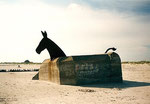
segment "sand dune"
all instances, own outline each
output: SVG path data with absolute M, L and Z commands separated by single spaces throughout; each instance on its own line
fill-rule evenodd
M 148 64 L 123 64 L 122 66 L 123 72 L 123 76 L 124 82 L 119 84 L 112 83 L 110 84 L 103 84 L 87 85 L 79 86 L 59 85 L 45 81 L 33 80 L 32 81 L 32 77 L 38 72 L 1 72 L 0 75 L 0 104 L 150 104 L 150 65 Z

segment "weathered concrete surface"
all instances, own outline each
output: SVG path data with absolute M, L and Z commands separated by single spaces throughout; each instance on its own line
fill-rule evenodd
M 58 58 L 52 61 L 51 61 L 48 59 L 45 60 L 42 64 L 39 71 L 39 80 L 45 80 L 59 84 L 66 85 L 66 84 L 73 85 L 78 85 L 94 83 L 99 83 L 118 82 L 122 82 L 122 75 L 121 62 L 120 58 L 118 54 L 114 52 L 112 52 L 107 54 L 93 55 L 78 56 L 62 57 Z

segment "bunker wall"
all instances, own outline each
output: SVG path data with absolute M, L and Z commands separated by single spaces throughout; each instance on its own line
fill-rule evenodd
M 51 61 L 48 59 L 43 62 L 40 68 L 39 75 L 39 80 L 44 80 L 52 82 L 59 84 L 66 85 L 66 84 L 73 85 L 78 85 L 94 83 L 101 83 L 118 82 L 122 82 L 122 78 L 121 61 L 119 55 L 113 52 L 108 54 L 92 55 L 79 56 L 61 57 L 56 59 L 52 61 Z

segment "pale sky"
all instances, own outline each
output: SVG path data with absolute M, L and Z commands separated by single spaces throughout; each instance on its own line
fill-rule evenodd
M 41 62 L 50 57 L 46 49 L 40 55 L 35 52 L 35 50 L 39 43 L 42 38 L 41 30 L 46 30 L 50 39 L 60 46 L 67 56 L 78 55 L 85 55 L 100 54 L 104 53 L 107 48 L 112 47 L 117 47 L 117 52 L 120 56 L 122 61 L 133 61 L 150 60 L 150 0 L 0 0 L 0 62 L 22 62 L 28 59 L 33 62 Z

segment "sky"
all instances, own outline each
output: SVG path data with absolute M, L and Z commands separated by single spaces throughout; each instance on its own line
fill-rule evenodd
M 29 60 L 33 62 L 41 62 L 46 59 L 50 57 L 46 49 L 40 55 L 35 52 L 36 48 L 43 37 L 40 30 L 46 30 L 48 34 L 48 37 L 61 47 L 61 49 L 65 52 L 67 56 L 82 55 L 103 54 L 107 48 L 114 47 L 118 48 L 116 52 L 120 55 L 122 61 L 150 61 L 150 0 L 0 0 L 0 62 L 24 62 L 25 60 Z

